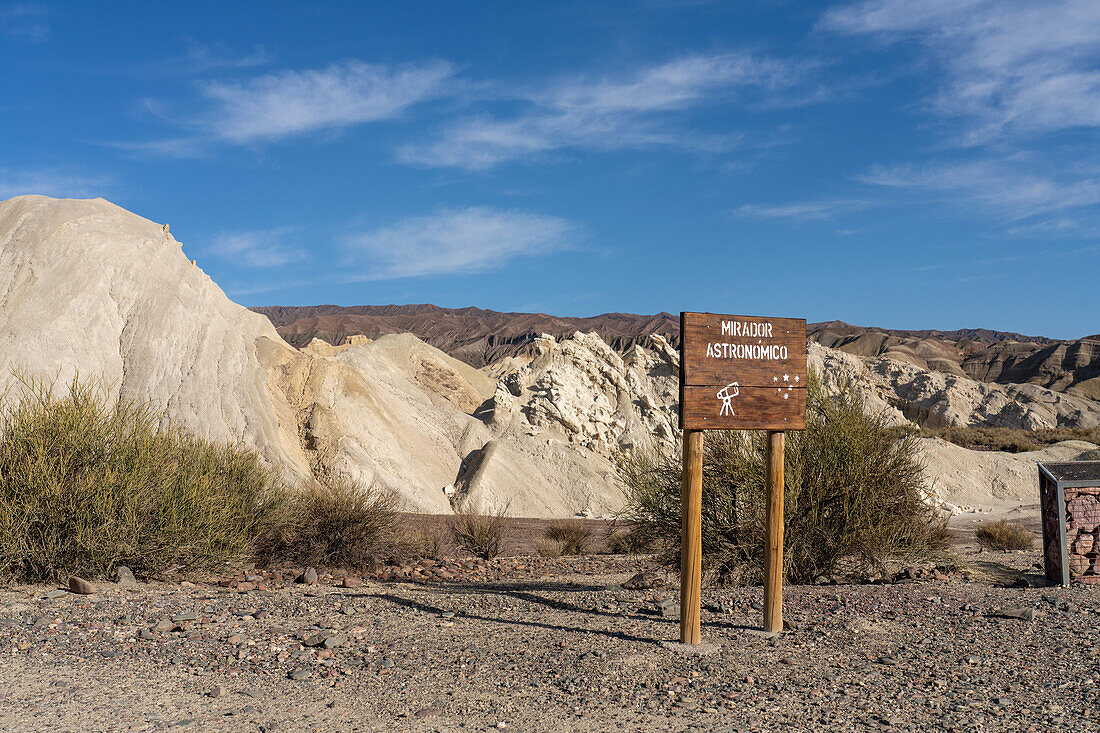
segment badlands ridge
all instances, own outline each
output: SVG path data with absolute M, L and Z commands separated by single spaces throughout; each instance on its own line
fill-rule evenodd
M 260 309 L 273 319 L 233 303 L 183 251 L 166 226 L 153 223 L 101 199 L 71 201 L 24 195 L 0 203 L 0 352 L 4 358 L 0 389 L 21 390 L 17 375 L 69 381 L 75 377 L 100 379 L 112 398 L 147 402 L 164 411 L 165 419 L 210 439 L 238 441 L 255 450 L 293 481 L 339 475 L 396 490 L 411 511 L 446 513 L 461 506 L 500 507 L 521 516 L 611 515 L 622 503 L 612 457 L 621 448 L 670 446 L 676 439 L 678 354 L 667 316 L 612 314 L 589 320 L 595 331 L 573 329 L 572 320 L 525 314 L 525 323 L 496 319 L 497 331 L 451 342 L 452 355 L 392 326 L 402 307 L 364 309 L 364 318 L 390 317 L 389 326 L 351 332 L 319 307 L 312 330 L 289 308 Z M 1100 425 L 1100 343 L 1035 340 L 928 332 L 872 333 L 841 324 L 814 324 L 808 358 L 830 388 L 850 382 L 896 423 L 928 426 L 1093 427 Z M 1035 503 L 1035 460 L 1076 458 L 1096 446 L 1074 440 L 1031 453 L 975 452 L 935 439 L 924 439 L 924 454 L 938 502 L 947 507 Z M 462 312 L 506 316 L 489 311 L 437 309 L 435 321 L 417 316 L 406 330 L 416 332 L 436 323 L 438 333 L 459 333 Z M 548 319 L 559 322 L 544 335 L 527 336 L 527 327 Z

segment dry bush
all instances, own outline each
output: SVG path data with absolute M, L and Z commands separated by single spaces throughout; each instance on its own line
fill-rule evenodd
M 1014 453 L 1038 450 L 1048 445 L 1070 440 L 1080 440 L 1100 445 L 1100 428 L 1048 428 L 1036 430 L 1029 430 L 1009 428 L 965 427 L 930 428 L 896 427 L 891 429 L 892 434 L 897 435 L 911 434 L 921 437 L 937 437 L 967 448 L 977 450 L 994 450 Z
M 508 526 L 508 505 L 487 513 L 480 513 L 470 508 L 460 509 L 448 518 L 448 526 L 455 544 L 459 547 L 483 559 L 490 560 L 499 555 Z
M 535 549 L 540 556 L 551 558 L 558 558 L 567 553 L 565 541 L 544 536 L 540 538 L 536 541 Z
M 1014 550 L 1026 550 L 1032 547 L 1035 539 L 1033 534 L 1019 524 L 1003 519 L 995 522 L 983 523 L 976 529 L 975 536 L 978 544 L 988 549 L 1005 551 Z
M 579 519 L 568 519 L 566 520 L 556 520 L 549 523 L 543 531 L 543 539 L 561 544 L 561 554 L 568 555 L 581 555 L 586 554 L 593 532 L 590 525 Z
M 619 522 L 613 522 L 608 529 L 605 540 L 609 550 L 613 554 L 649 554 L 659 549 L 659 543 L 641 527 L 633 526 L 621 527 Z
M 408 556 L 416 558 L 424 558 L 436 560 L 443 558 L 450 548 L 451 542 L 447 532 L 444 527 L 433 525 L 420 524 L 407 530 L 399 541 L 399 551 Z
M 881 572 L 889 560 L 950 559 L 944 521 L 921 499 L 925 483 L 915 436 L 896 437 L 880 415 L 868 415 L 858 394 L 849 388 L 836 395 L 826 395 L 816 375 L 809 375 L 807 430 L 786 435 L 785 568 L 788 579 L 795 583 L 812 583 L 842 573 L 866 577 Z M 702 533 L 705 570 L 722 583 L 760 583 L 765 541 L 765 432 L 708 432 L 705 439 L 703 482 Z M 628 502 L 619 517 L 662 543 L 670 562 L 677 562 L 681 529 L 680 494 L 681 462 L 679 452 L 637 453 L 621 455 L 619 464 Z
M 109 576 L 116 565 L 127 565 L 140 575 L 153 575 L 173 566 L 185 570 L 204 569 L 251 558 L 255 538 L 268 531 L 279 515 L 284 493 L 274 473 L 265 467 L 255 453 L 237 447 L 205 441 L 183 431 L 162 427 L 162 416 L 150 408 L 121 401 L 112 405 L 103 385 L 76 380 L 59 396 L 46 381 L 22 378 L 18 399 L 6 394 L 0 402 L 0 570 L 0 574 L 26 581 L 50 580 L 69 574 L 91 577 Z
M 313 482 L 291 493 L 282 507 L 277 522 L 259 541 L 257 555 L 261 562 L 270 563 L 287 561 L 302 565 L 361 567 L 391 553 L 396 543 L 401 520 L 396 497 L 390 492 L 372 487 L 365 487 L 347 480 L 338 479 L 327 483 Z

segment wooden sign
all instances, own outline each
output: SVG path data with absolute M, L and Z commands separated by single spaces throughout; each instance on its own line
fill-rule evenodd
M 700 644 L 701 559 L 701 522 L 703 459 L 703 429 L 769 430 L 766 457 L 767 520 L 765 553 L 764 630 L 775 634 L 782 631 L 784 447 L 786 431 L 806 429 L 806 320 L 681 312 L 680 423 L 683 433 L 680 639 L 685 644 Z
M 680 425 L 681 429 L 804 430 L 806 421 L 806 321 L 801 319 L 754 317 L 686 312 L 681 314 L 681 336 Z

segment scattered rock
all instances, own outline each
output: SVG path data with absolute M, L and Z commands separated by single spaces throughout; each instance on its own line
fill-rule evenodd
M 363 583 L 362 579 L 356 576 L 345 576 L 342 581 L 342 586 L 345 588 L 358 588 L 362 587 Z
M 121 586 L 135 586 L 138 584 L 136 578 L 129 567 L 122 565 L 120 565 L 115 567 L 116 583 Z
M 321 633 L 315 633 L 307 636 L 302 640 L 302 645 L 309 647 L 315 647 L 324 644 L 328 637 L 327 634 Z
M 311 670 L 301 669 L 297 669 L 292 671 L 288 675 L 288 677 L 293 680 L 299 681 L 307 679 L 312 676 Z
M 332 649 L 343 645 L 346 641 L 346 637 L 337 635 L 332 635 L 324 639 L 323 643 L 324 649 Z
M 90 582 L 79 577 L 75 576 L 70 576 L 68 583 L 69 591 L 76 594 L 89 595 L 97 593 L 96 587 Z
M 166 617 L 164 617 L 157 621 L 157 623 L 152 626 L 150 630 L 156 633 L 165 633 L 170 632 L 176 629 L 176 624 Z
M 1016 607 L 1010 607 L 994 610 L 991 615 L 996 617 L 1021 620 L 1030 622 L 1035 619 L 1036 613 L 1035 609 L 1031 607 L 1021 606 Z
M 226 695 L 227 693 L 226 689 L 219 685 L 214 687 L 207 691 L 206 696 L 213 698 L 220 698 Z
M 171 621 L 178 623 L 192 621 L 197 621 L 200 617 L 198 612 L 192 610 L 190 611 L 185 611 L 177 614 L 171 617 Z
M 313 567 L 308 568 L 296 578 L 295 582 L 299 584 L 318 585 L 319 583 L 318 573 Z
M 644 571 L 635 575 L 628 580 L 622 583 L 622 588 L 629 590 L 644 590 L 657 588 L 664 586 L 664 581 L 661 575 L 655 571 Z

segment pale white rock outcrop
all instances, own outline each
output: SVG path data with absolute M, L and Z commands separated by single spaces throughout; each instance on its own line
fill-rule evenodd
M 296 481 L 309 476 L 309 462 L 294 433 L 284 427 L 293 423 L 291 407 L 280 394 L 268 389 L 265 354 L 290 350 L 267 320 L 230 301 L 213 281 L 185 256 L 166 226 L 150 222 L 104 200 L 58 200 L 40 196 L 24 196 L 0 202 L 0 389 L 16 385 L 12 372 L 52 380 L 62 387 L 76 376 L 102 381 L 111 398 L 153 404 L 174 424 L 216 441 L 234 440 L 258 452 Z
M 869 409 L 883 411 L 892 422 L 899 424 L 910 422 L 926 427 L 1003 427 L 1032 430 L 1041 428 L 1072 427 L 1090 428 L 1100 425 L 1100 402 L 1030 384 L 1005 384 L 981 382 L 962 376 L 927 370 L 915 365 L 885 357 L 861 357 L 811 343 L 808 347 L 808 363 L 821 373 L 827 389 L 834 390 L 847 383 L 852 384 L 865 398 Z
M 652 448 L 673 443 L 678 433 L 677 415 L 679 354 L 659 335 L 651 336 L 646 346 L 635 345 L 625 356 L 620 356 L 597 335 L 578 332 L 570 338 L 559 341 L 547 336 L 535 340 L 535 355 L 526 362 L 513 357 L 501 375 L 492 402 L 491 424 L 497 430 L 541 434 L 604 454 L 631 448 Z
M 279 366 L 288 394 L 301 394 L 299 432 L 319 471 L 348 476 L 363 483 L 389 487 L 404 496 L 410 509 L 444 514 L 462 506 L 488 511 L 507 507 L 510 514 L 521 516 L 608 516 L 621 506 L 622 498 L 608 460 L 559 441 L 548 445 L 543 438 L 488 425 L 476 416 L 497 386 L 488 376 L 407 334 L 387 335 L 365 345 L 348 347 L 333 357 L 291 360 Z
M 1048 446 L 1036 451 L 1017 453 L 971 450 L 937 438 L 920 439 L 922 457 L 930 487 L 930 499 L 933 504 L 952 514 L 1009 506 L 1038 503 L 1038 463 L 1048 461 L 1068 461 L 1091 455 L 1098 447 L 1085 441 L 1067 441 Z

